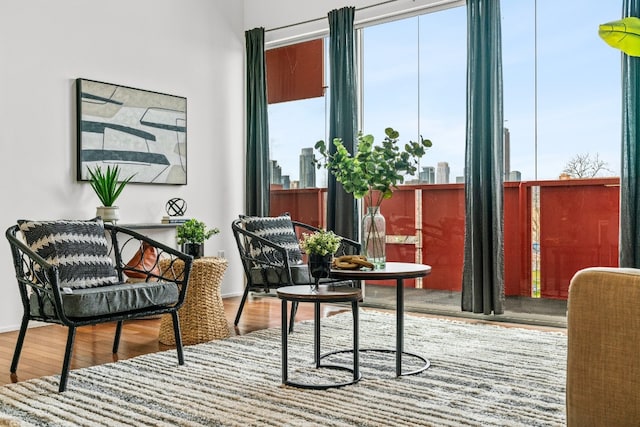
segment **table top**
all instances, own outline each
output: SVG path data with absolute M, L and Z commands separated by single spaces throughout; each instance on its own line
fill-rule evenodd
M 209 257 L 194 258 L 193 263 L 228 263 L 227 259 L 225 258 L 220 257 L 208 256 Z
M 278 288 L 276 292 L 279 298 L 292 301 L 307 302 L 342 302 L 360 300 L 362 293 L 361 289 L 352 287 L 341 286 L 337 287 L 330 285 L 320 285 L 317 291 L 313 291 L 310 285 L 297 285 L 295 286 L 286 286 Z
M 376 280 L 399 279 L 414 278 L 423 277 L 429 275 L 431 271 L 431 266 L 423 264 L 394 262 L 386 262 L 385 268 L 381 270 L 352 270 L 332 269 L 330 272 L 330 277 L 335 278 L 351 279 L 356 280 Z

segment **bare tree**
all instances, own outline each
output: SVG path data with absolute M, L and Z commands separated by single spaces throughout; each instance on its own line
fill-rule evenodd
M 588 152 L 584 154 L 578 154 L 575 156 L 568 162 L 563 170 L 563 173 L 568 175 L 572 178 L 592 178 L 607 172 L 611 174 L 612 170 L 608 168 L 608 163 L 605 161 L 600 159 L 597 152 L 593 158 Z

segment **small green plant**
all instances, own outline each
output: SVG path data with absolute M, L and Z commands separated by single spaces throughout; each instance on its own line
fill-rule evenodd
M 194 219 L 189 219 L 184 223 L 176 227 L 177 239 L 178 244 L 192 243 L 197 244 L 201 244 L 212 236 L 221 232 L 218 228 L 207 229 L 207 228 L 204 222 Z
M 126 185 L 135 175 L 135 174 L 120 181 L 120 170 L 118 164 L 113 167 L 108 165 L 106 171 L 104 174 L 99 165 L 93 170 L 87 167 L 90 177 L 90 183 L 101 202 L 104 207 L 111 207 L 115 202 Z
M 342 238 L 336 235 L 333 231 L 320 230 L 313 233 L 303 233 L 300 242 L 302 249 L 308 254 L 317 254 L 323 256 L 330 254 L 334 254 L 337 250 L 341 242 Z

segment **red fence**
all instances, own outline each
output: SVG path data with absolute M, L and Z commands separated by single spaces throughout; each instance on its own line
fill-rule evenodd
M 591 266 L 618 266 L 619 178 L 614 178 L 547 181 L 508 182 L 504 186 L 504 213 L 505 295 L 531 296 L 537 286 L 542 298 L 567 299 L 569 281 L 577 270 Z M 421 281 L 407 281 L 407 286 L 417 286 L 432 289 L 461 291 L 464 242 L 464 184 L 441 185 L 409 185 L 398 188 L 391 199 L 385 200 L 380 207 L 387 223 L 387 260 L 392 261 L 421 262 L 432 266 L 432 274 Z M 292 218 L 317 226 L 325 226 L 326 189 L 313 188 L 297 190 L 271 190 L 271 215 L 290 211 Z

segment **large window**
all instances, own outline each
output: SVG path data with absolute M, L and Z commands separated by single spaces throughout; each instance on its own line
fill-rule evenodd
M 432 140 L 434 144 L 422 161 L 422 168 L 436 172 L 423 174 L 421 181 L 425 183 L 456 183 L 456 178 L 464 175 L 466 65 L 466 8 L 460 7 L 439 12 L 369 27 L 363 30 L 363 101 L 364 132 L 373 134 L 379 141 L 384 135 L 384 127 L 391 126 L 400 132 L 401 141 L 416 140 L 421 135 Z M 437 174 L 439 165 L 441 174 Z
M 569 279 L 578 269 L 594 265 L 617 265 L 618 177 L 620 168 L 620 53 L 598 38 L 598 24 L 619 18 L 619 3 L 599 0 L 553 2 L 549 0 L 501 0 L 504 92 L 505 144 L 505 286 L 509 311 L 534 311 L 541 308 L 521 303 L 539 297 L 557 305 L 544 310 L 564 314 Z M 434 292 L 426 299 L 422 293 L 417 297 L 437 305 L 439 300 L 458 312 L 464 240 L 464 164 L 466 117 L 466 63 L 467 19 L 465 6 L 369 26 L 360 30 L 360 130 L 382 140 L 385 126 L 399 130 L 401 142 L 417 139 L 420 135 L 433 141 L 433 147 L 422 160 L 420 175 L 409 180 L 381 209 L 387 220 L 387 259 L 391 261 L 423 262 L 433 266 L 432 275 L 411 285 Z M 328 116 L 324 97 L 270 105 L 269 112 L 272 158 L 291 182 L 301 182 L 303 150 L 326 136 Z M 277 200 L 275 213 L 288 211 L 317 217 L 315 223 L 323 225 L 325 174 L 318 174 L 315 189 L 274 190 L 271 201 Z M 582 177 L 564 171 L 576 159 L 601 165 L 596 179 L 559 181 L 559 178 Z M 375 300 L 377 294 L 368 290 L 368 301 Z M 309 204 L 318 205 L 310 213 Z
M 523 180 L 539 179 L 543 180 L 558 179 L 568 163 L 579 155 L 587 155 L 592 161 L 596 158 L 607 163 L 606 170 L 602 170 L 599 176 L 618 176 L 620 168 L 620 52 L 606 45 L 598 36 L 598 25 L 620 17 L 620 2 L 595 0 L 568 0 L 559 2 L 544 0 L 501 0 L 502 16 L 505 126 L 510 133 L 511 170 L 520 171 Z

